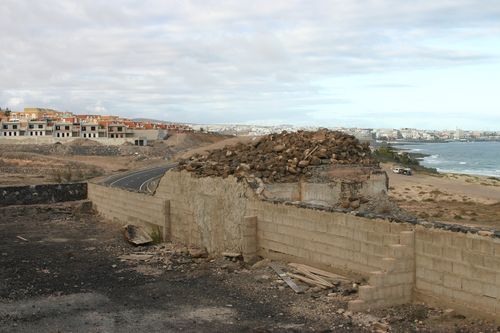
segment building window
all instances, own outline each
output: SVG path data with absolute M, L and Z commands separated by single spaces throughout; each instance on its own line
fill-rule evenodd
M 56 126 L 55 128 L 56 130 L 60 130 L 60 126 Z
M 71 128 L 69 126 L 65 126 L 65 130 L 69 130 Z
M 12 125 L 13 130 L 14 129 L 17 129 L 17 125 Z
M 86 127 L 84 126 L 82 126 L 81 129 L 81 131 L 86 131 Z
M 33 123 L 32 125 L 31 123 L 29 126 L 29 129 L 33 129 L 34 127 Z
M 95 125 L 94 127 L 93 125 L 91 128 L 91 131 L 95 131 L 96 129 Z
M 42 129 L 43 127 L 42 123 L 41 125 L 40 123 L 38 126 L 38 129 Z

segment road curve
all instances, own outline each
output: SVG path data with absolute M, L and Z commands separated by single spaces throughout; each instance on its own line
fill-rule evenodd
M 126 189 L 143 192 L 150 193 L 155 192 L 151 185 L 157 180 L 161 178 L 167 170 L 171 169 L 177 165 L 176 163 L 171 163 L 171 164 L 133 171 L 123 173 L 109 177 L 101 183 L 114 187 L 126 188 Z

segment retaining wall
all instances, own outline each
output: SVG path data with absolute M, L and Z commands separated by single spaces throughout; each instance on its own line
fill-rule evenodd
M 463 310 L 472 310 L 478 315 L 487 314 L 500 318 L 500 239 L 469 233 L 461 233 L 417 227 L 415 240 L 416 270 L 416 282 L 415 289 L 417 298 L 431 303 L 440 304 Z
M 333 271 L 358 274 L 367 278 L 368 284 L 360 287 L 358 300 L 350 302 L 349 307 L 356 311 L 405 303 L 416 299 L 469 312 L 490 318 L 500 318 L 500 239 L 486 233 L 482 235 L 420 226 L 412 223 L 391 222 L 387 219 L 360 217 L 353 214 L 298 207 L 293 205 L 261 201 L 247 185 L 232 178 L 197 178 L 186 172 L 169 171 L 162 179 L 154 196 L 96 185 L 89 185 L 89 197 L 104 216 L 126 223 L 135 222 L 163 226 L 167 238 L 206 247 L 209 252 L 235 251 L 242 252 L 246 260 L 257 255 L 271 258 L 295 261 Z
M 17 205 L 46 204 L 58 202 L 82 200 L 87 199 L 87 183 L 70 183 L 66 184 L 50 184 L 21 186 L 10 186 L 0 187 L 0 206 Z
M 162 228 L 163 232 L 167 232 L 166 227 L 168 224 L 168 201 L 153 196 L 115 188 L 88 183 L 88 199 L 92 201 L 94 208 L 104 217 L 122 224 L 134 224 L 149 227 L 158 227 Z

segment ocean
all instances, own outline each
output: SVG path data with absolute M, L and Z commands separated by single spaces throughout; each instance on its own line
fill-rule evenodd
M 435 168 L 441 172 L 445 172 L 500 177 L 500 142 L 450 142 L 448 143 L 429 143 L 398 145 L 396 146 L 409 151 L 421 153 L 430 155 L 421 161 L 421 165 L 428 167 Z

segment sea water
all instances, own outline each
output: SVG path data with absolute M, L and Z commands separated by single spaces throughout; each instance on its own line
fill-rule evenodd
M 421 165 L 432 168 L 436 168 L 439 172 L 444 172 L 491 176 L 500 177 L 500 142 L 450 142 L 446 143 L 427 143 L 402 145 L 400 147 L 411 152 L 416 152 L 430 155 L 421 160 Z

